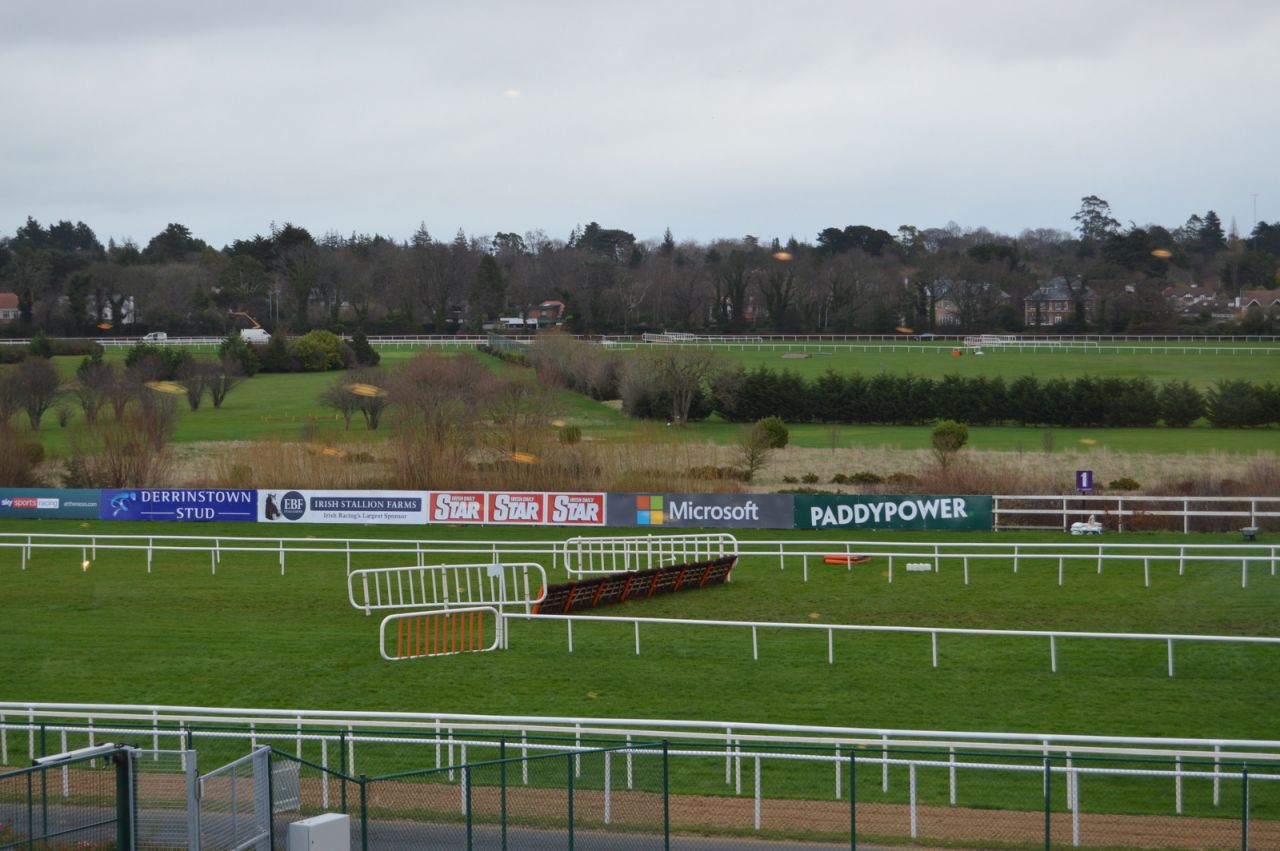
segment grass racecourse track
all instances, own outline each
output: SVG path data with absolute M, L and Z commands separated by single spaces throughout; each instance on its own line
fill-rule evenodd
M 1222 343 L 1215 346 L 1240 353 L 1173 353 L 1177 346 L 1135 347 L 1138 351 L 1080 350 L 991 351 L 983 356 L 952 357 L 949 345 L 898 347 L 886 343 L 883 351 L 835 349 L 820 355 L 811 348 L 804 359 L 782 358 L 785 350 L 717 349 L 726 359 L 751 368 L 759 366 L 791 370 L 813 378 L 825 371 L 874 373 L 885 371 L 935 377 L 950 374 L 999 376 L 1008 380 L 1030 373 L 1043 379 L 1081 375 L 1112 376 L 1145 375 L 1159 381 L 1183 378 L 1204 389 L 1219 379 L 1271 380 L 1280 369 L 1280 345 L 1266 344 L 1250 347 Z M 379 432 L 367 432 L 357 418 L 346 432 L 336 414 L 316 401 L 323 390 L 341 376 L 336 373 L 300 373 L 296 374 L 260 374 L 234 388 L 219 411 L 206 401 L 197 412 L 189 411 L 184 399 L 178 398 L 178 423 L 172 440 L 179 443 L 263 439 L 298 440 L 321 436 L 327 441 L 356 442 L 385 439 L 394 423 L 395 409 L 389 411 Z M 1275 451 L 1280 442 L 1276 429 L 1213 429 L 1203 425 L 1188 429 L 1055 429 L 1053 437 L 1058 451 L 1079 451 L 1081 437 L 1094 441 L 1094 449 L 1162 454 L 1216 452 L 1249 453 Z M 810 448 L 890 446 L 905 449 L 928 448 L 930 427 L 801 425 L 791 426 L 791 443 Z M 582 427 L 585 437 L 614 440 L 635 438 L 653 425 L 623 417 L 616 408 L 564 390 L 558 393 L 559 417 Z M 971 427 L 969 447 L 977 451 L 1042 451 L 1046 428 Z M 69 428 L 58 428 L 56 412 L 47 413 L 40 438 L 50 454 L 65 454 L 81 415 L 71 399 Z M 730 444 L 737 439 L 740 426 L 715 417 L 682 430 L 681 439 Z M 393 367 L 420 353 L 418 349 L 383 348 L 383 365 Z M 475 354 L 496 373 L 527 376 L 527 371 Z M 55 358 L 65 376 L 72 377 L 80 358 Z M 107 359 L 123 363 L 125 351 L 110 348 Z M 25 429 L 25 417 L 15 417 L 13 422 Z
M 294 555 L 282 577 L 273 554 L 225 554 L 214 576 L 206 553 L 158 553 L 148 575 L 144 553 L 104 551 L 83 571 L 78 550 L 36 551 L 23 572 L 18 549 L 0 549 L 0 699 L 50 701 L 696 719 L 876 727 L 1150 736 L 1276 738 L 1274 711 L 1280 688 L 1280 647 L 1178 643 L 1176 677 L 1167 677 L 1164 643 L 1059 639 L 1057 673 L 1050 673 L 1047 641 L 1033 638 L 939 636 L 939 669 L 932 668 L 928 635 L 835 635 L 833 664 L 827 664 L 827 634 L 760 630 L 760 661 L 752 661 L 750 632 L 744 628 L 643 625 L 639 657 L 628 624 L 576 624 L 571 655 L 561 622 L 514 622 L 507 651 L 395 662 L 378 657 L 378 613 L 368 617 L 348 605 L 342 555 Z M 807 584 L 797 564 L 782 572 L 775 558 L 743 558 L 729 585 L 601 610 L 599 614 L 793 622 L 1280 636 L 1280 579 L 1259 568 L 1241 589 L 1238 566 L 1192 563 L 1180 577 L 1175 563 L 1152 563 L 1151 587 L 1144 587 L 1141 563 L 1110 563 L 1100 576 L 1091 563 L 1068 564 L 1064 586 L 1057 585 L 1057 562 L 1024 563 L 1016 575 L 1007 563 L 972 558 L 968 587 L 957 563 L 929 574 L 898 573 L 887 583 L 883 558 L 850 570 L 810 563 Z M 574 530 L 309 526 L 274 530 L 292 537 L 563 539 Z M 0 532 L 265 536 L 248 524 L 146 524 L 58 521 L 11 521 Z M 1125 542 L 1230 543 L 1239 535 L 1152 535 L 1123 536 Z M 973 533 L 963 540 L 1009 543 L 1068 539 L 1056 534 Z M 353 568 L 410 563 L 393 556 L 362 556 Z M 882 540 L 946 540 L 942 535 L 897 533 Z

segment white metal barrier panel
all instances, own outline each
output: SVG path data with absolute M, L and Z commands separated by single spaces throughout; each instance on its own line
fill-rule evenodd
M 563 543 L 562 560 L 570 576 L 640 570 L 670 565 L 712 560 L 739 553 L 738 542 L 734 535 L 727 533 L 705 533 L 699 534 L 655 535 L 617 537 L 572 537 Z
M 358 569 L 348 574 L 348 594 L 351 605 L 369 615 L 373 610 L 438 608 L 445 609 L 461 606 L 490 605 L 494 606 L 521 605 L 528 614 L 531 606 L 542 599 L 548 584 L 545 570 L 538 562 L 502 563 Z
M 382 619 L 379 632 L 379 645 L 382 658 L 391 661 L 474 652 L 488 652 L 498 648 L 502 640 L 503 632 L 501 618 L 496 608 L 484 606 L 464 608 L 394 614 Z M 395 653 L 389 652 L 388 641 L 394 629 Z M 490 638 L 486 644 L 486 622 Z

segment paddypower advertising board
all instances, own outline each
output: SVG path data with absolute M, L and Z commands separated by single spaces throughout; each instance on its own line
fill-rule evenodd
M 992 530 L 992 496 L 872 495 L 796 495 L 794 514 L 795 529 L 883 529 L 906 530 Z

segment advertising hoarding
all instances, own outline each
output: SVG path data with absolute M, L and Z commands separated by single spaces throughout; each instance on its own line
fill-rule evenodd
M 100 519 L 109 520 L 253 522 L 256 518 L 256 491 L 241 489 L 138 489 L 113 489 L 101 491 L 99 510 Z
M 426 524 L 426 493 L 419 491 L 389 491 L 274 489 L 257 491 L 257 518 L 260 522 L 281 524 L 298 523 Z
M 429 524 L 531 525 L 604 526 L 606 521 L 606 496 L 602 493 L 490 492 L 479 491 L 434 491 L 427 494 Z
M 1 488 L 0 493 L 0 519 L 28 519 L 51 518 L 74 519 L 99 519 L 100 490 L 91 489 Z
M 628 494 L 610 494 L 608 498 L 608 514 L 611 525 L 653 528 L 734 528 L 791 529 L 794 522 L 793 496 L 789 495 L 769 494 L 699 494 L 685 493 L 651 494 L 632 493 Z
M 907 530 L 989 530 L 993 529 L 992 498 L 988 496 L 883 495 L 795 495 L 794 524 L 798 529 L 884 529 Z

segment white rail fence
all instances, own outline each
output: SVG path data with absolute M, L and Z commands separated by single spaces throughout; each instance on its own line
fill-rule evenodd
M 1230 519 L 1251 527 L 1258 527 L 1261 520 L 1280 520 L 1280 496 L 1196 497 L 1152 496 L 1051 495 L 994 495 L 993 500 L 994 529 L 1057 529 L 1068 530 L 1071 523 L 1091 515 L 1097 515 L 1105 525 L 1121 532 L 1125 531 L 1126 522 L 1132 528 L 1140 518 L 1181 518 L 1183 533 L 1192 532 L 1192 518 Z M 1030 518 L 1029 522 L 1015 522 L 1021 518 Z M 1052 523 L 1046 525 L 1043 521 L 1050 519 Z
M 890 764 L 949 769 L 950 800 L 955 801 L 957 756 L 968 750 L 1011 758 L 1153 758 L 1176 761 L 1177 769 L 1151 775 L 1173 777 L 1178 811 L 1182 809 L 1182 780 L 1188 777 L 1212 783 L 1212 804 L 1219 805 L 1221 781 L 1233 775 L 1220 767 L 1223 761 L 1247 761 L 1280 768 L 1280 740 L 1070 735 L 1044 733 L 978 732 L 749 723 L 745 722 L 401 712 L 236 708 L 117 704 L 72 704 L 0 701 L 0 764 L 13 764 L 22 750 L 33 761 L 46 734 L 59 734 L 65 751 L 68 734 L 85 736 L 149 735 L 154 749 L 171 736 L 181 750 L 199 740 L 243 741 L 252 749 L 267 741 L 293 748 L 300 759 L 307 754 L 325 768 L 341 767 L 349 776 L 358 773 L 358 744 L 394 743 L 403 751 L 419 747 L 433 754 L 436 768 L 466 763 L 468 747 L 492 746 L 501 740 L 525 757 L 532 751 L 565 751 L 566 744 L 546 741 L 554 737 L 582 745 L 583 739 L 649 740 L 666 739 L 674 742 L 670 754 L 723 759 L 725 779 L 741 795 L 743 762 L 757 761 L 756 799 L 760 796 L 758 760 L 796 760 L 822 763 L 841 762 L 841 752 L 859 748 L 882 752 L 880 757 L 858 753 L 857 762 L 882 765 L 882 792 L 890 791 Z M 892 757 L 891 750 L 927 749 L 932 755 Z M 834 771 L 835 796 L 841 797 L 841 768 Z M 1204 768 L 1184 767 L 1184 761 Z M 327 787 L 323 806 L 329 806 Z
M 348 573 L 348 596 L 351 606 L 369 615 L 375 610 L 415 608 L 452 608 L 463 605 L 522 606 L 527 614 L 532 605 L 543 599 L 548 582 L 543 566 L 534 562 L 490 563 L 481 564 L 445 565 L 358 569 Z
M 1175 675 L 1174 643 L 1211 643 L 1280 646 L 1280 637 L 1153 633 L 1120 633 L 1062 630 L 1024 630 L 911 626 L 832 624 L 730 620 L 659 618 L 653 617 L 545 614 L 533 615 L 503 614 L 501 620 L 540 621 L 563 621 L 567 625 L 567 651 L 573 653 L 573 627 L 575 623 L 599 623 L 632 624 L 636 656 L 640 654 L 640 624 L 647 624 L 681 628 L 698 626 L 750 629 L 753 661 L 759 659 L 759 630 L 817 632 L 826 632 L 828 664 L 835 664 L 835 634 L 840 633 L 873 633 L 930 635 L 932 668 L 939 668 L 939 635 L 978 636 L 1005 638 L 1029 637 L 1048 640 L 1050 670 L 1056 674 L 1058 669 L 1058 639 L 1075 639 L 1143 641 L 1163 642 L 1167 647 L 1167 671 L 1169 678 Z
M 965 583 L 969 583 L 971 562 L 1004 562 L 1015 574 L 1025 567 L 1056 566 L 1059 586 L 1065 583 L 1066 564 L 1087 564 L 1101 574 L 1105 563 L 1142 564 L 1144 585 L 1151 585 L 1152 566 L 1176 564 L 1181 576 L 1190 564 L 1239 570 L 1241 585 L 1247 588 L 1251 571 L 1262 568 L 1274 577 L 1280 564 L 1280 544 L 1117 544 L 1057 542 L 1012 544 L 973 542 L 897 542 L 881 540 L 746 540 L 712 535 L 705 541 L 707 553 L 735 546 L 738 557 L 777 558 L 780 570 L 800 566 L 803 580 L 808 581 L 810 559 L 821 565 L 827 556 L 886 558 L 889 583 L 894 581 L 895 566 L 905 560 L 929 562 L 937 573 L 946 561 L 962 569 Z M 206 557 L 214 575 L 224 554 L 253 554 L 271 557 L 284 575 L 287 557 L 326 555 L 343 559 L 350 574 L 354 560 L 412 556 L 419 567 L 426 566 L 428 558 L 452 557 L 485 560 L 485 564 L 535 559 L 555 568 L 572 564 L 580 574 L 593 565 L 607 570 L 598 553 L 628 553 L 626 542 L 640 539 L 603 538 L 594 562 L 572 562 L 580 544 L 553 540 L 496 541 L 370 539 L 366 538 L 281 538 L 0 533 L 0 553 L 17 551 L 22 570 L 26 570 L 35 551 L 75 551 L 78 563 L 90 565 L 100 552 L 127 551 L 144 553 L 147 572 L 151 571 L 157 554 L 168 553 Z M 692 542 L 665 544 L 659 536 L 653 536 L 653 552 L 668 558 L 685 546 L 694 554 Z M 647 545 L 634 544 L 629 551 L 633 558 L 648 558 Z M 593 553 L 590 539 L 582 539 L 581 553 Z M 845 570 L 853 571 L 851 559 Z

